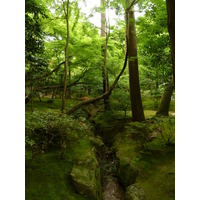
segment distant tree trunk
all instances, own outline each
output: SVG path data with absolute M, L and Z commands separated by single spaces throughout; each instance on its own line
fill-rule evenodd
M 54 87 L 52 94 L 52 99 L 56 98 L 55 97 L 55 91 L 56 89 Z
M 69 70 L 69 86 L 71 83 L 71 72 L 70 65 L 68 66 Z M 68 98 L 71 98 L 71 88 L 70 86 L 67 90 L 68 92 Z
M 31 110 L 33 113 L 33 92 L 32 81 L 31 84 Z
M 26 105 L 30 102 L 31 98 L 29 94 L 25 99 L 25 105 Z
M 62 113 L 64 113 L 65 107 L 66 96 L 67 80 L 67 75 L 68 59 L 68 53 L 69 37 L 69 17 L 68 13 L 69 7 L 69 0 L 67 0 L 67 12 L 65 9 L 65 3 L 63 0 L 63 7 L 66 19 L 67 29 L 67 37 L 66 41 L 65 56 L 65 72 L 64 87 L 62 97 Z
M 173 67 L 173 74 L 174 88 L 175 86 L 175 0 L 166 0 L 167 11 L 168 19 L 168 30 L 170 38 L 171 48 L 172 61 Z
M 161 98 L 160 105 L 159 104 L 158 110 L 156 114 L 157 115 L 168 116 L 169 110 L 171 99 L 171 98 L 173 91 L 174 88 L 173 79 L 172 80 L 166 87 Z
M 127 46 L 128 42 L 128 25 L 129 27 L 128 22 L 128 11 L 126 11 L 125 14 L 125 16 L 124 16 L 126 24 L 125 29 L 125 54 L 127 52 L 128 48 Z M 126 9 L 130 4 L 130 0 L 126 0 Z
M 39 92 L 38 95 L 40 102 L 42 102 L 41 97 Z
M 108 75 L 106 67 L 107 51 L 108 38 L 108 34 L 106 28 L 106 13 L 105 0 L 101 0 L 101 10 L 102 8 L 101 13 L 101 37 L 105 37 L 106 41 L 107 42 L 103 45 L 102 46 L 102 53 L 104 57 L 104 62 L 102 71 L 103 81 L 103 93 L 107 92 L 109 89 L 109 84 Z M 104 101 L 105 110 L 109 108 L 109 96 L 105 96 Z
M 145 119 L 142 104 L 140 89 L 139 78 L 138 64 L 137 49 L 136 30 L 135 23 L 134 10 L 133 12 L 130 8 L 129 13 L 129 22 L 128 33 L 129 33 L 128 38 L 128 42 L 129 62 L 129 75 L 130 95 L 131 100 L 132 120 L 134 121 L 144 121 Z

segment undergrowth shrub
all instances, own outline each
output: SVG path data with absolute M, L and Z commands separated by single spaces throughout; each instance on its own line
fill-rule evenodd
M 173 116 L 166 117 L 162 116 L 158 116 L 160 117 L 155 117 L 148 120 L 149 125 L 152 126 L 152 129 L 160 134 L 162 138 L 166 145 L 169 145 L 174 144 L 175 140 L 175 117 Z
M 125 130 L 126 132 L 131 134 L 132 139 L 135 141 L 139 148 L 144 149 L 142 148 L 146 148 L 146 143 L 149 141 L 151 129 L 145 122 L 132 122 L 128 123 L 125 127 Z
M 53 99 L 49 99 L 45 102 L 50 103 L 48 104 L 54 103 Z
M 90 134 L 90 128 L 87 122 L 83 122 L 66 115 L 62 116 L 59 116 L 59 113 L 55 111 L 47 112 L 38 112 L 36 111 L 32 113 L 26 113 L 25 124 L 25 131 L 26 137 L 25 142 L 26 148 L 32 150 L 32 159 L 37 155 L 45 151 L 52 149 L 61 149 L 61 158 L 65 157 L 66 150 L 70 147 L 71 143 L 76 142 L 86 134 Z

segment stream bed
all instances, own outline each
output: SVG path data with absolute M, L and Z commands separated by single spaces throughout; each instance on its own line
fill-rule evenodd
M 102 194 L 102 199 L 105 200 L 123 200 L 124 198 L 124 191 L 120 184 L 119 183 L 117 179 L 111 176 L 107 176 L 109 177 L 106 177 L 103 183 L 102 190 L 103 191 Z
M 124 190 L 120 183 L 117 172 L 118 161 L 117 160 L 114 153 L 109 150 L 109 147 L 106 147 L 105 153 L 102 157 L 101 163 L 102 179 L 101 177 L 102 183 L 102 199 L 105 200 L 123 200 L 124 198 Z

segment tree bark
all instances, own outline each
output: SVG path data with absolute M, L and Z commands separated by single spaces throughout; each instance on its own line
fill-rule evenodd
M 65 72 L 64 87 L 62 97 L 62 113 L 64 113 L 65 108 L 66 96 L 67 80 L 67 75 L 68 59 L 68 53 L 69 37 L 69 17 L 68 13 L 69 7 L 69 0 L 67 0 L 67 12 L 65 9 L 65 5 L 63 1 L 63 7 L 66 18 L 67 30 L 66 48 L 65 49 Z
M 131 104 L 132 116 L 132 120 L 140 122 L 145 120 L 142 104 L 140 89 L 139 78 L 138 63 L 137 50 L 136 31 L 135 22 L 134 11 L 130 10 L 129 11 L 129 23 L 128 31 L 129 35 L 128 36 L 128 42 L 129 62 L 129 76 L 130 94 Z
M 117 77 L 116 78 L 114 82 L 107 92 L 95 98 L 90 99 L 82 102 L 79 104 L 78 104 L 71 109 L 70 109 L 65 113 L 68 115 L 72 114 L 74 112 L 83 106 L 87 105 L 91 103 L 93 103 L 105 98 L 105 97 L 110 96 L 114 88 L 117 84 L 126 67 L 127 63 L 128 52 L 127 51 L 125 58 L 124 66 L 123 67 L 121 71 Z
M 161 101 L 159 105 L 158 110 L 156 114 L 157 115 L 168 116 L 169 112 L 170 102 L 171 102 L 171 98 L 173 91 L 174 88 L 173 79 L 166 87 L 161 98 Z
M 33 90 L 32 81 L 31 84 L 31 110 L 33 113 Z
M 71 85 L 71 72 L 70 65 L 68 66 L 69 70 L 69 85 Z M 71 98 L 71 87 L 67 87 L 68 94 L 68 98 Z
M 166 0 L 167 12 L 168 18 L 167 22 L 168 20 L 168 30 L 170 38 L 171 48 L 172 61 L 173 69 L 173 74 L 174 88 L 175 86 L 175 0 Z
M 52 97 L 53 100 L 55 97 L 55 90 L 57 89 L 53 88 Z

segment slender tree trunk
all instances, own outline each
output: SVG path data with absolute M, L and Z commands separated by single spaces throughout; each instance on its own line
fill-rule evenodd
M 108 34 L 106 28 L 106 15 L 105 0 L 100 0 L 101 2 L 101 10 L 102 8 L 101 13 L 101 37 L 105 37 L 106 41 L 105 45 L 102 45 L 102 53 L 104 57 L 104 62 L 102 71 L 103 81 L 103 93 L 107 92 L 109 89 L 109 84 L 108 75 L 106 67 L 107 51 L 108 38 Z M 105 96 L 104 101 L 105 110 L 109 108 L 109 96 Z
M 156 114 L 157 115 L 168 116 L 169 110 L 171 99 L 171 98 L 173 91 L 174 88 L 173 79 L 166 87 L 161 98 L 160 104 L 158 108 L 158 110 Z
M 52 97 L 53 100 L 55 97 L 55 90 L 57 89 L 53 88 Z
M 69 86 L 71 83 L 71 72 L 70 65 L 68 66 L 69 70 Z M 68 98 L 71 98 L 71 88 L 70 86 L 67 90 L 68 92 Z
M 31 110 L 33 113 L 33 92 L 32 81 L 31 84 Z
M 175 86 L 175 0 L 166 0 L 167 11 L 168 19 L 168 30 L 170 38 L 171 48 L 172 61 L 173 67 L 173 74 L 174 88 Z
M 132 116 L 132 120 L 135 121 L 144 121 L 145 119 L 142 104 L 140 89 L 139 78 L 138 63 L 137 50 L 136 31 L 135 22 L 134 11 L 130 10 L 129 11 L 129 21 L 128 34 L 129 32 L 128 38 L 129 66 L 129 76 L 130 94 L 131 104 Z
M 63 1 L 63 7 L 66 18 L 67 30 L 66 48 L 65 49 L 65 72 L 64 87 L 62 97 L 62 113 L 64 113 L 65 108 L 66 96 L 67 80 L 67 75 L 68 59 L 68 53 L 69 37 L 69 18 L 68 14 L 69 6 L 69 0 L 67 0 L 67 12 L 65 9 L 65 4 Z
M 128 26 L 129 28 L 128 21 L 128 11 L 126 11 L 125 14 L 125 20 L 126 24 L 125 29 L 125 54 L 127 52 L 128 48 Z M 126 0 L 126 7 L 127 9 L 130 4 L 130 0 Z
M 39 92 L 38 95 L 40 102 L 42 102 L 41 97 Z

